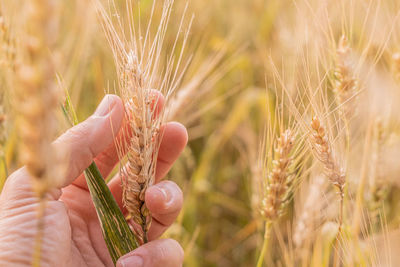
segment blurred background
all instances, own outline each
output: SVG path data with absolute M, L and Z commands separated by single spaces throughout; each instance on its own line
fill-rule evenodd
M 185 199 L 184 207 L 177 221 L 165 235 L 179 241 L 185 249 L 185 266 L 251 266 L 256 264 L 263 239 L 263 219 L 260 214 L 256 180 L 262 174 L 258 162 L 264 129 L 275 113 L 276 93 L 283 89 L 296 100 L 307 94 L 307 85 L 318 85 L 318 81 L 332 74 L 335 47 L 342 34 L 347 35 L 358 60 L 368 64 L 367 70 L 359 64 L 356 71 L 365 78 L 364 89 L 369 95 L 362 100 L 358 113 L 362 115 L 376 106 L 376 111 L 388 106 L 386 114 L 391 126 L 390 150 L 387 154 L 392 161 L 388 196 L 386 200 L 387 218 L 385 229 L 393 232 L 392 238 L 397 238 L 399 185 L 397 171 L 399 148 L 396 113 L 398 106 L 400 64 L 396 65 L 396 53 L 400 51 L 399 2 L 395 0 L 379 1 L 261 0 L 190 0 L 186 13 L 187 18 L 194 16 L 185 56 L 191 63 L 177 92 L 186 86 L 192 86 L 196 88 L 185 108 L 177 112 L 173 119 L 182 122 L 189 130 L 189 145 L 168 176 L 182 187 Z M 81 122 L 91 114 L 106 92 L 115 92 L 117 80 L 113 56 L 90 1 L 69 1 L 58 10 L 61 21 L 58 31 L 58 70 L 62 86 L 69 90 L 73 104 Z M 308 186 L 311 170 L 296 189 L 294 195 L 274 232 L 274 237 L 266 261 L 269 266 L 285 266 L 296 263 L 291 243 L 298 207 L 309 191 L 300 188 Z M 17 159 L 17 139 L 11 112 L 7 112 L 5 154 L 8 173 L 19 167 Z M 176 0 L 165 42 L 166 51 L 172 47 L 187 1 Z M 1 13 L 9 25 L 18 25 L 18 0 L 0 2 Z M 135 21 L 148 22 L 152 0 L 142 0 L 136 4 Z M 125 0 L 115 0 L 118 16 L 127 15 Z M 7 72 L 0 70 L 1 91 L 13 87 L 7 81 Z M 360 140 L 349 155 L 361 158 L 362 144 Z M 2 46 L 2 56 L 13 57 L 12 46 Z M 60 114 L 60 133 L 69 127 Z M 400 242 L 385 240 L 394 252 Z M 2 167 L 0 174 L 0 188 L 4 182 L 6 173 Z M 327 231 L 328 226 L 321 223 L 315 228 Z M 365 125 L 366 117 L 357 121 L 358 125 Z M 1 60 L 2 69 L 7 68 L 7 60 Z M 9 110 L 10 103 L 5 102 L 4 109 Z M 359 164 L 355 163 L 352 168 L 358 170 Z M 10 39 L 19 34 L 11 32 Z M 382 266 L 390 264 L 382 259 Z M 331 80 L 327 79 L 324 84 L 330 85 Z M 376 251 L 385 246 L 376 245 Z M 395 255 L 388 257 L 394 263 Z M 365 132 L 358 134 L 364 139 Z M 371 99 L 378 101 L 375 106 Z M 156 9 L 156 19 L 160 11 Z M 357 187 L 357 178 L 353 185 Z

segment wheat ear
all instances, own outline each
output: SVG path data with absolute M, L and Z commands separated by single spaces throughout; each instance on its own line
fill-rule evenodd
M 54 5 L 53 1 L 41 0 L 32 1 L 27 16 L 30 25 L 26 25 L 26 33 L 24 45 L 24 58 L 17 64 L 18 101 L 16 107 L 19 114 L 19 130 L 21 137 L 21 155 L 28 170 L 34 178 L 34 190 L 41 199 L 46 193 L 54 185 L 54 181 L 49 174 L 49 169 L 54 155 L 52 154 L 51 141 L 56 130 L 56 119 L 54 113 L 58 106 L 58 90 L 55 81 L 54 61 L 47 49 L 54 47 L 54 33 L 50 30 L 54 28 L 54 18 L 49 14 L 54 13 Z
M 119 32 L 115 28 L 111 18 L 104 9 L 99 1 L 96 1 L 105 32 L 114 54 L 119 80 L 119 90 L 125 104 L 126 118 L 126 126 L 124 130 L 124 137 L 119 144 L 119 157 L 123 159 L 126 153 L 127 163 L 121 170 L 121 176 L 123 192 L 123 203 L 128 211 L 130 216 L 136 224 L 134 230 L 140 243 L 148 242 L 147 233 L 150 227 L 152 217 L 145 204 L 145 195 L 147 188 L 155 182 L 156 165 L 161 136 L 160 130 L 165 114 L 165 109 L 157 107 L 158 95 L 154 90 L 164 93 L 166 102 L 184 75 L 180 72 L 184 49 L 187 39 L 191 21 L 187 31 L 183 30 L 184 15 L 183 15 L 177 36 L 165 66 L 162 61 L 164 49 L 164 39 L 168 26 L 174 2 L 173 0 L 163 0 L 161 18 L 155 36 L 150 32 L 152 20 L 150 19 L 144 39 L 141 32 L 130 18 L 129 24 L 130 30 L 128 37 L 123 29 Z M 181 50 L 177 51 L 177 44 L 181 31 L 183 37 Z M 131 3 L 127 1 L 127 9 L 130 16 L 132 11 Z M 176 52 L 180 54 L 176 62 L 173 54 Z M 154 1 L 152 10 L 151 19 L 155 8 L 156 1 Z M 124 24 L 120 21 L 115 25 L 119 26 Z
M 264 199 L 263 198 L 262 213 L 266 220 L 272 221 L 276 219 L 280 216 L 282 205 L 288 192 L 288 188 L 289 174 L 288 169 L 292 161 L 290 154 L 294 144 L 294 138 L 292 133 L 290 130 L 286 130 L 277 140 L 274 150 L 274 159 L 272 163 L 272 169 L 268 176 L 267 181 L 266 195 Z
M 40 266 L 41 256 L 41 240 L 43 236 L 45 204 L 46 193 L 56 185 L 55 177 L 59 176 L 55 175 L 54 152 L 50 145 L 56 129 L 56 119 L 54 113 L 58 106 L 58 96 L 57 89 L 54 79 L 54 63 L 48 49 L 54 48 L 56 32 L 54 32 L 56 20 L 54 16 L 55 1 L 46 0 L 36 0 L 27 3 L 26 22 L 24 26 L 24 40 L 21 53 L 22 57 L 16 64 L 16 83 L 18 98 L 15 108 L 19 112 L 18 120 L 19 133 L 21 138 L 20 153 L 22 160 L 31 176 L 34 190 L 40 201 L 38 213 L 38 228 L 33 256 L 33 266 Z
M 288 129 L 280 135 L 280 137 L 276 140 L 274 150 L 274 158 L 272 162 L 272 168 L 267 177 L 267 185 L 264 200 L 263 198 L 261 212 L 266 221 L 265 225 L 264 240 L 260 255 L 257 262 L 257 267 L 262 267 L 266 251 L 267 250 L 270 238 L 270 234 L 272 223 L 280 217 L 282 213 L 282 209 L 288 194 L 288 184 L 290 181 L 290 177 L 289 168 L 292 162 L 290 155 L 294 145 L 294 137 L 292 131 Z
M 335 158 L 327 136 L 326 135 L 325 129 L 322 125 L 318 117 L 313 117 L 311 124 L 312 132 L 310 136 L 315 156 L 322 163 L 324 167 L 324 172 L 329 180 L 339 191 L 340 203 L 339 228 L 341 228 L 343 221 L 343 204 L 345 183 L 346 181 L 344 171 L 340 167 Z
M 154 118 L 153 112 L 151 106 L 150 96 L 146 95 L 145 99 L 134 97 L 128 106 L 127 111 L 131 119 L 129 119 L 130 129 L 133 131 L 128 142 L 128 151 L 127 155 L 128 163 L 122 171 L 123 197 L 124 204 L 133 219 L 142 229 L 135 231 L 143 243 L 147 243 L 147 235 L 151 222 L 151 217 L 145 203 L 145 194 L 148 187 L 154 183 L 155 177 L 156 158 L 160 139 L 159 135 L 160 125 Z

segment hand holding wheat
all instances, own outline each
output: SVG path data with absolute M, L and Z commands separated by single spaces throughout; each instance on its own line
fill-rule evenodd
M 119 161 L 113 135 L 118 133 L 123 123 L 124 111 L 122 102 L 117 96 L 109 95 L 102 102 L 94 114 L 84 122 L 76 126 L 57 139 L 53 144 L 56 149 L 63 149 L 67 146 L 71 152 L 64 187 L 55 189 L 47 195 L 47 207 L 44 217 L 46 226 L 43 237 L 41 264 L 45 266 L 109 266 L 113 265 L 102 236 L 99 222 L 82 173 L 94 159 L 105 178 Z M 117 266 L 181 266 L 183 258 L 183 252 L 178 243 L 172 240 L 156 240 L 172 223 L 178 215 L 182 205 L 182 193 L 177 185 L 172 182 L 159 180 L 166 174 L 185 146 L 187 141 L 187 134 L 183 126 L 175 123 L 167 123 L 163 129 L 163 136 L 157 161 L 156 176 L 156 184 L 148 188 L 145 196 L 146 204 L 153 217 L 153 222 L 149 232 L 149 243 L 128 254 L 120 259 Z M 36 207 L 40 204 L 33 191 L 29 175 L 24 167 L 14 173 L 9 177 L 0 197 L 0 266 L 13 266 L 17 264 L 24 266 L 30 266 L 32 258 L 32 248 L 35 240 L 37 219 Z M 118 175 L 110 181 L 109 187 L 121 208 L 122 206 L 122 193 L 120 177 Z

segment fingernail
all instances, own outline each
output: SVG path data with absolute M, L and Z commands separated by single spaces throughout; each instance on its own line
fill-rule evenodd
M 164 205 L 167 207 L 171 205 L 173 201 L 171 192 L 169 191 L 171 190 L 167 190 L 169 189 L 164 187 L 158 186 L 157 187 L 162 194 L 163 194 L 164 200 Z
M 144 266 L 144 262 L 142 258 L 142 257 L 135 255 L 131 256 L 127 256 L 120 259 L 117 263 L 117 267 L 137 267 Z
M 115 104 L 114 98 L 110 95 L 106 95 L 98 106 L 94 114 L 95 115 L 101 117 L 108 115 L 111 111 L 113 107 Z

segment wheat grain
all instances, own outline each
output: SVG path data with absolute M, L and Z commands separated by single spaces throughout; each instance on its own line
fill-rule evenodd
M 133 98 L 130 105 L 128 105 L 127 110 L 128 114 L 133 118 L 129 120 L 130 128 L 133 132 L 127 144 L 128 148 L 127 158 L 128 162 L 126 166 L 122 171 L 123 197 L 124 204 L 135 222 L 142 227 L 140 235 L 142 242 L 147 242 L 146 234 L 149 229 L 151 221 L 151 217 L 145 203 L 145 193 L 148 187 L 154 183 L 155 177 L 156 157 L 159 144 L 159 133 L 160 127 L 159 120 L 154 120 L 150 100 L 143 103 L 143 99 Z

